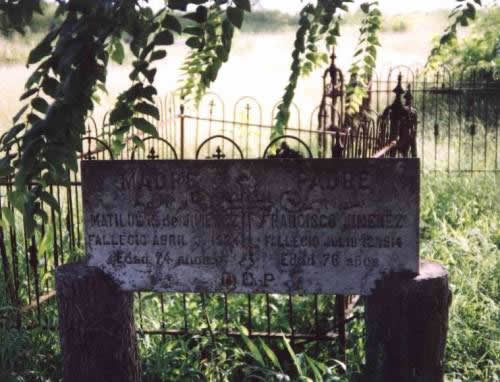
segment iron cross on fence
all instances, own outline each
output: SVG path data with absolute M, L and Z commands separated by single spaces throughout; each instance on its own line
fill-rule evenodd
M 212 158 L 219 160 L 221 159 L 225 159 L 226 157 L 226 156 L 221 149 L 220 146 L 217 146 L 217 148 L 215 154 L 212 155 Z
M 159 159 L 159 155 L 156 152 L 154 148 L 155 147 L 152 147 L 149 152 L 147 158 L 147 159 L 151 160 L 155 160 Z

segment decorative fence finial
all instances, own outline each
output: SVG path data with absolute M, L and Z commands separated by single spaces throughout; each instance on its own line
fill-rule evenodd
M 402 104 L 402 100 L 401 98 L 404 93 L 405 93 L 403 88 L 402 85 L 402 75 L 403 74 L 399 73 L 398 78 L 398 83 L 396 87 L 393 91 L 396 95 L 395 103 L 397 102 L 401 104 Z
M 333 158 L 335 158 L 339 159 L 343 157 L 343 154 L 345 146 L 342 144 L 339 130 L 337 130 L 335 136 L 335 143 L 332 149 L 332 154 Z
M 335 65 L 336 55 L 334 50 L 332 50 L 330 67 L 324 72 L 323 79 L 323 93 L 318 115 L 318 129 L 322 132 L 340 130 L 343 126 L 344 120 L 344 116 L 343 112 L 344 108 L 344 77 L 342 71 Z M 320 134 L 318 136 L 318 145 L 320 148 L 320 157 L 324 157 L 326 155 L 327 143 L 326 134 Z M 337 106 L 340 99 L 340 112 L 337 112 Z M 332 143 L 332 151 L 333 149 L 333 141 Z
M 411 90 L 411 84 L 408 84 L 408 88 L 404 95 L 405 103 L 405 108 L 408 114 L 408 120 L 402 125 L 400 133 L 400 137 L 399 150 L 403 157 L 408 157 L 409 152 L 410 150 L 411 157 L 417 157 L 417 146 L 416 142 L 417 132 L 418 119 L 417 112 L 415 108 L 413 108 L 413 101 L 414 97 Z
M 405 102 L 405 106 L 410 107 L 412 107 L 412 102 L 414 98 L 412 93 L 411 90 L 411 83 L 410 85 L 409 83 L 408 88 L 404 95 Z
M 412 157 L 416 157 L 416 141 L 417 115 L 416 111 L 412 106 L 413 97 L 410 84 L 407 91 L 405 93 L 402 83 L 402 74 L 398 74 L 398 82 L 393 91 L 396 95 L 393 103 L 385 109 L 381 117 L 380 126 L 381 126 L 379 140 L 380 148 L 391 144 L 391 142 L 398 142 L 389 153 L 390 157 L 395 157 L 398 152 L 404 157 L 408 156 L 410 149 Z M 401 101 L 404 94 L 405 106 Z M 387 131 L 390 134 L 387 136 Z

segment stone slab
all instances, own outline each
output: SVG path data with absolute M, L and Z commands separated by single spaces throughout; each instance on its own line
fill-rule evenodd
M 273 160 L 126 161 L 82 161 L 85 244 L 89 265 L 99 267 L 112 276 L 124 291 L 216 292 L 321 294 L 370 294 L 377 280 L 390 271 L 418 273 L 419 201 L 419 159 L 340 159 Z

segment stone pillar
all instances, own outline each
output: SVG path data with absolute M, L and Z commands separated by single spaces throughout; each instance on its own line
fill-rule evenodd
M 370 382 L 387 381 L 405 382 L 409 381 L 444 382 L 443 366 L 445 346 L 448 326 L 448 314 L 452 296 L 448 286 L 448 274 L 444 267 L 435 262 L 423 261 L 420 266 L 420 274 L 415 277 L 406 277 L 400 274 L 393 274 L 378 283 L 373 295 L 367 298 L 365 314 L 367 335 L 366 342 L 366 377 Z
M 98 268 L 88 266 L 81 263 L 63 265 L 56 270 L 56 287 L 59 316 L 59 324 L 60 338 L 63 357 L 63 382 L 139 382 L 141 378 L 140 373 L 140 364 L 137 350 L 133 311 L 133 294 L 120 291 L 116 284 Z

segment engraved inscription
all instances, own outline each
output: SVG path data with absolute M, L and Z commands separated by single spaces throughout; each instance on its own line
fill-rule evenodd
M 383 274 L 393 271 L 418 272 L 418 214 L 419 192 L 418 160 L 414 159 L 350 160 L 144 161 L 95 161 L 82 163 L 85 241 L 89 264 L 100 267 L 117 281 L 125 291 L 144 290 L 189 292 L 298 293 L 324 293 L 369 294 Z

